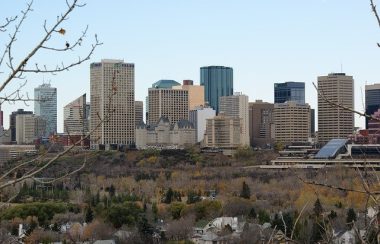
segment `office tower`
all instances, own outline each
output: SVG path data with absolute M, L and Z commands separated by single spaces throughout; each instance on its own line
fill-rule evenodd
M 11 134 L 11 143 L 15 144 L 16 142 L 16 116 L 20 114 L 33 114 L 33 112 L 31 111 L 24 111 L 24 109 L 18 109 L 18 110 L 11 113 L 10 116 L 10 123 L 9 127 Z
M 310 127 L 310 135 L 311 137 L 315 137 L 315 109 L 310 109 L 310 124 L 311 122 Z
M 380 108 L 372 114 L 372 117 L 376 119 L 370 119 L 368 122 L 368 126 L 367 130 L 369 135 L 369 137 L 373 138 L 372 141 L 376 144 L 380 143 Z
M 307 104 L 300 104 L 294 101 L 290 101 L 283 103 L 278 103 L 274 104 L 273 116 L 274 134 L 274 140 L 277 142 L 281 142 L 287 145 L 297 142 L 308 142 L 310 135 L 310 113 L 310 106 Z
M 204 147 L 215 148 L 233 149 L 241 146 L 241 120 L 243 119 L 237 118 L 233 118 L 227 116 L 222 112 L 213 118 L 207 119 L 206 128 L 206 132 L 204 138 Z
M 194 126 L 197 131 L 196 137 L 196 141 L 199 142 L 203 141 L 205 130 L 206 132 L 206 125 L 207 119 L 210 119 L 216 116 L 216 111 L 210 107 L 206 107 L 200 106 L 189 112 L 189 120 Z
M 45 132 L 47 125 L 46 121 L 41 117 L 33 114 L 20 114 L 16 115 L 16 138 L 17 144 L 30 144 L 34 143 L 34 140 L 45 135 L 46 134 Z
M 194 85 L 192 80 L 184 80 L 183 83 L 183 85 L 177 86 L 173 86 L 173 89 L 181 89 L 186 90 L 188 91 L 189 101 L 189 110 L 193 110 L 197 107 L 202 106 L 204 106 L 205 99 L 204 98 L 204 86 L 198 85 Z
M 148 88 L 148 107 L 149 111 L 147 124 L 152 125 L 156 124 L 162 116 L 166 117 L 172 125 L 181 120 L 188 120 L 189 113 L 188 96 L 188 91 L 181 89 L 171 89 L 179 83 L 171 80 L 160 80 L 152 85 L 152 88 Z
M 135 101 L 135 121 L 136 125 L 137 125 L 142 122 L 143 122 L 143 101 Z
M 46 121 L 46 132 L 44 136 L 48 136 L 52 134 L 56 134 L 57 130 L 57 89 L 50 86 L 50 84 L 43 84 L 34 89 L 34 100 L 35 98 L 34 107 L 34 113 L 42 118 Z
M 90 130 L 92 131 L 90 143 L 92 148 L 106 147 L 114 147 L 134 146 L 135 138 L 135 132 L 134 83 L 135 78 L 134 71 L 134 63 L 126 63 L 122 60 L 106 59 L 102 59 L 101 62 L 92 63 L 90 67 L 90 75 L 91 93 L 90 102 L 91 106 L 90 113 Z
M 248 96 L 243 94 L 240 92 L 236 92 L 231 96 L 223 96 L 219 98 L 220 103 L 219 108 L 220 112 L 222 112 L 227 116 L 234 118 L 240 118 L 242 123 L 241 128 L 242 132 L 241 139 L 241 145 L 246 146 L 250 145 L 249 130 L 249 115 Z
M 287 101 L 294 101 L 298 103 L 303 104 L 305 103 L 305 83 L 301 82 L 286 82 L 282 83 L 275 83 L 274 86 L 274 103 L 283 103 Z
M 354 81 L 352 76 L 348 76 L 344 73 L 332 73 L 325 76 L 318 76 L 318 90 L 323 96 L 318 95 L 318 142 L 321 144 L 325 144 L 332 139 L 345 139 L 354 132 L 354 114 L 347 110 L 330 104 L 330 102 L 350 108 L 354 108 Z
M 3 118 L 4 115 L 2 110 L 1 109 L 1 103 L 0 106 L 0 127 L 3 128 L 4 123 L 3 125 L 3 120 L 4 116 Z
M 249 124 L 250 142 L 251 146 L 256 147 L 260 147 L 262 148 L 269 147 L 273 142 L 271 135 L 271 128 L 273 121 L 273 114 L 274 104 L 272 103 L 263 102 L 262 100 L 257 100 L 254 102 L 249 103 Z
M 215 109 L 218 114 L 219 111 L 219 98 L 223 96 L 229 96 L 233 95 L 233 69 L 229 67 L 219 66 L 209 66 L 205 67 L 200 67 L 200 84 L 204 86 L 205 102 L 214 109 Z
M 375 112 L 377 112 L 380 107 L 380 83 L 376 83 L 378 84 L 366 85 L 365 86 L 365 111 L 367 115 L 372 116 L 373 116 Z M 367 130 L 369 128 L 368 124 L 370 119 L 366 117 L 366 126 Z
M 85 110 L 87 109 L 86 98 L 86 94 L 83 94 L 83 95 L 79 97 L 65 106 L 64 109 L 64 132 L 71 135 L 85 135 L 89 132 L 88 117 L 87 118 L 88 112 Z

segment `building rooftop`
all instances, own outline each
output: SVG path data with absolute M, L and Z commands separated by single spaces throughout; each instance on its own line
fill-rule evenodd
M 152 88 L 172 88 L 174 86 L 178 86 L 182 85 L 174 80 L 160 80 L 158 81 L 154 83 L 153 82 Z
M 349 140 L 347 139 L 332 139 L 323 147 L 321 149 L 315 156 L 314 158 L 319 159 L 331 159 L 336 157 L 341 151 L 345 149 L 346 145 L 347 144 Z

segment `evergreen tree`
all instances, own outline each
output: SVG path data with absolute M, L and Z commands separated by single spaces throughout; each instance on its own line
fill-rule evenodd
M 319 199 L 318 197 L 316 201 L 314 204 L 314 210 L 313 208 L 315 216 L 317 217 L 321 216 L 323 212 L 323 208 Z
M 114 195 L 115 197 L 115 188 L 112 183 L 111 186 L 109 188 L 109 192 L 111 199 Z
M 158 210 L 157 204 L 155 201 L 152 205 L 152 210 L 154 217 L 155 222 L 157 220 Z
M 349 226 L 352 226 L 353 225 L 353 221 L 354 223 L 357 219 L 357 218 L 356 214 L 353 208 L 349 208 L 347 213 L 346 222 Z
M 164 199 L 164 203 L 169 204 L 172 202 L 174 196 L 174 192 L 173 192 L 172 188 L 169 188 L 166 194 Z
M 252 207 L 249 213 L 248 217 L 254 219 L 256 219 L 257 215 L 256 211 L 254 210 L 256 209 Z
M 251 195 L 249 186 L 244 182 L 246 181 L 243 181 L 242 189 L 241 192 L 240 197 L 247 199 L 251 199 L 250 198 Z
M 93 217 L 93 209 L 92 211 L 91 207 L 87 207 L 85 213 L 85 222 L 87 223 L 91 223 L 93 219 L 94 215 Z

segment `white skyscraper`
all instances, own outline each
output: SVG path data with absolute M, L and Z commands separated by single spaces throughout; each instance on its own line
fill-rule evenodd
M 102 62 L 92 63 L 90 67 L 90 73 L 91 95 L 90 101 L 91 105 L 90 116 L 90 130 L 97 128 L 91 135 L 91 148 L 97 148 L 101 145 L 108 146 L 130 146 L 135 144 L 135 111 L 134 88 L 134 63 L 126 63 L 122 60 L 103 59 Z M 100 122 L 105 119 L 104 123 Z
M 34 111 L 37 116 L 39 116 L 46 121 L 46 132 L 44 136 L 48 136 L 57 132 L 57 89 L 50 86 L 50 84 L 43 84 L 34 89 L 34 100 L 35 98 L 34 107 Z
M 242 123 L 241 128 L 242 132 L 241 141 L 241 145 L 247 146 L 250 144 L 249 131 L 249 109 L 248 96 L 243 94 L 240 92 L 235 92 L 234 95 L 230 96 L 226 96 L 220 97 L 220 103 L 219 108 L 220 112 L 224 112 L 225 115 L 234 118 L 238 118 L 242 119 Z
M 189 121 L 193 123 L 194 126 L 197 131 L 197 135 L 196 138 L 197 142 L 199 142 L 203 140 L 206 129 L 207 119 L 210 119 L 215 117 L 216 116 L 216 112 L 213 108 L 200 106 L 201 107 L 197 107 L 189 112 Z

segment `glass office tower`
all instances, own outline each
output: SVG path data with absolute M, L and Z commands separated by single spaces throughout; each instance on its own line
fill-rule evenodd
M 45 136 L 48 136 L 57 132 L 57 88 L 51 87 L 51 84 L 43 84 L 34 89 L 34 100 L 35 98 L 34 107 L 34 111 L 36 115 L 42 117 L 46 122 L 46 132 Z
M 233 95 L 233 70 L 231 67 L 217 66 L 208 66 L 200 68 L 200 84 L 204 86 L 205 100 L 218 114 L 219 110 L 219 98 L 223 96 L 229 96 Z
M 380 109 L 380 83 L 376 84 L 370 85 L 366 85 L 365 88 L 365 98 L 366 114 L 371 116 L 372 115 L 379 109 Z M 369 120 L 370 119 L 366 118 L 366 127 L 368 130 L 368 124 Z
M 274 103 L 284 103 L 287 101 L 294 101 L 297 103 L 301 104 L 305 104 L 305 83 L 301 82 L 287 82 L 283 83 L 275 83 L 274 86 Z

